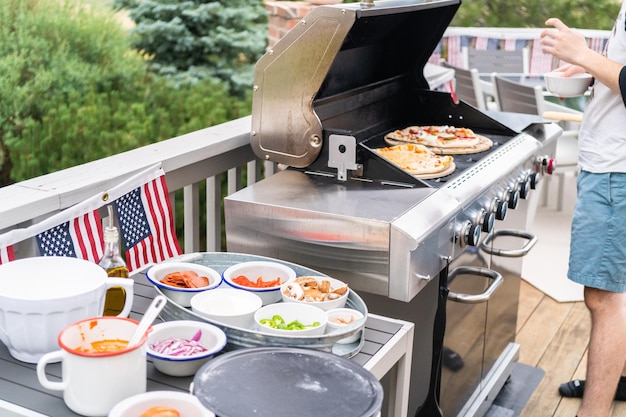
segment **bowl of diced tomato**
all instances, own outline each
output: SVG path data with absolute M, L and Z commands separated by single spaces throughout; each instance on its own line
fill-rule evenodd
M 224 282 L 234 288 L 252 292 L 261 297 L 264 306 L 281 300 L 281 295 L 280 288 L 283 283 L 296 279 L 296 273 L 293 269 L 286 265 L 278 262 L 268 261 L 251 261 L 236 264 L 231 266 L 224 271 L 222 275 Z

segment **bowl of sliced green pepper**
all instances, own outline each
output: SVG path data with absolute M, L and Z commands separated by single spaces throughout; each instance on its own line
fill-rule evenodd
M 291 303 L 280 302 L 264 306 L 255 312 L 254 317 L 258 330 L 265 333 L 281 335 L 321 335 L 325 332 L 327 321 L 327 317 L 325 311 L 318 307 L 305 304 Z

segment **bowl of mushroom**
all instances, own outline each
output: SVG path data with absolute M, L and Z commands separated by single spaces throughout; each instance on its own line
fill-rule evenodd
M 335 278 L 324 276 L 301 276 L 293 280 L 285 283 L 281 285 L 281 295 L 283 302 L 289 302 L 304 303 L 318 307 L 326 311 L 327 310 L 344 307 L 350 291 L 347 284 Z

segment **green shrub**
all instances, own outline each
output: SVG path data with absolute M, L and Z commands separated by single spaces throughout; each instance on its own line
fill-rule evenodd
M 0 137 L 0 187 L 5 185 L 84 163 L 237 118 L 250 113 L 250 99 L 231 98 L 224 83 L 208 78 L 196 84 L 175 88 L 163 78 L 148 73 L 144 59 L 130 49 L 129 36 L 114 17 L 112 10 L 102 7 L 99 1 L 68 2 L 64 0 L 3 0 L 0 4 L 0 16 L 7 24 L 0 26 Z
M 227 83 L 231 92 L 240 96 L 244 95 L 252 89 L 254 64 L 264 52 L 267 44 L 267 16 L 262 0 L 114 0 L 115 7 L 129 11 L 130 18 L 137 24 L 133 31 L 133 46 L 150 56 L 150 69 L 158 74 L 169 78 L 177 85 L 191 84 L 208 77 L 215 77 Z

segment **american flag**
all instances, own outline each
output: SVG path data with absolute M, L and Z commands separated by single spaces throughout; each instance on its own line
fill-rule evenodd
M 157 263 L 182 253 L 176 236 L 169 197 L 164 174 L 129 192 L 114 201 L 114 207 L 120 226 L 127 264 L 130 271 L 137 269 L 146 264 Z
M 41 256 L 63 256 L 80 258 L 97 263 L 103 254 L 103 232 L 101 219 L 97 209 L 96 209 L 44 231 L 36 235 L 37 244 Z
M 7 263 L 11 261 L 15 260 L 15 256 L 13 246 L 9 245 L 4 247 L 0 247 L 0 264 Z

